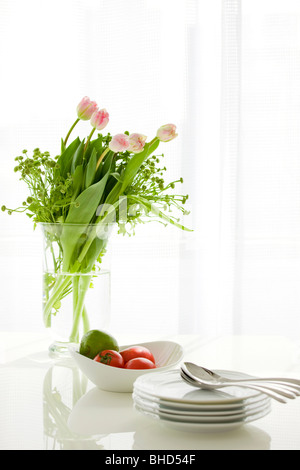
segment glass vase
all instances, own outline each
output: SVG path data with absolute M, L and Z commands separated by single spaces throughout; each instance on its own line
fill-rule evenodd
M 110 316 L 110 256 L 107 252 L 109 239 L 113 229 L 113 224 L 93 224 L 87 225 L 75 224 L 46 223 L 40 224 L 43 237 L 43 319 L 45 327 L 49 330 L 52 340 L 48 350 L 51 356 L 64 356 L 68 354 L 70 345 L 79 343 L 83 335 L 91 329 L 107 329 Z

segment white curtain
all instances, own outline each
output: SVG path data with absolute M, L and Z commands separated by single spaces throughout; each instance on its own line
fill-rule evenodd
M 26 190 L 13 171 L 13 159 L 23 148 L 49 150 L 54 156 L 59 148 L 59 143 L 73 121 L 77 103 L 85 94 L 96 100 L 111 113 L 109 132 L 137 131 L 152 136 L 162 123 L 173 122 L 178 125 L 179 138 L 161 147 L 170 180 L 183 176 L 182 193 L 188 193 L 191 214 L 182 221 L 195 230 L 191 234 L 155 225 L 138 227 L 135 237 L 113 239 L 112 288 L 112 328 L 115 333 L 127 329 L 154 334 L 198 333 L 206 337 L 223 333 L 264 334 L 283 334 L 299 338 L 300 324 L 300 162 L 299 157 L 300 93 L 300 3 L 296 0 L 126 0 L 54 0 L 50 3 L 43 0 L 0 0 L 0 130 L 1 140 L 0 205 L 16 206 L 25 198 Z M 0 213 L 0 253 L 1 329 L 42 330 L 39 233 L 32 234 L 31 220 L 17 214 L 10 216 Z M 81 136 L 86 136 L 86 126 L 77 127 Z
M 299 264 L 299 250 L 300 208 L 299 201 L 300 165 L 300 148 L 299 141 L 300 109 L 299 105 L 300 61 L 299 37 L 300 27 L 300 3 L 292 0 L 282 1 L 245 1 L 224 1 L 223 8 L 223 119 L 223 134 L 221 151 L 223 170 L 223 185 L 221 213 L 222 226 L 221 241 L 225 255 L 231 263 L 222 263 L 221 281 L 231 294 L 225 303 L 229 315 L 225 316 L 230 330 L 239 333 L 258 334 L 286 334 L 298 339 L 300 323 L 299 283 L 300 279 Z M 226 270 L 229 276 L 226 281 Z

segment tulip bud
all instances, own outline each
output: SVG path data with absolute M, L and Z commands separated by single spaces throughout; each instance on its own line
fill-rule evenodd
M 94 112 L 92 116 L 91 117 L 91 125 L 98 130 L 101 130 L 105 128 L 109 121 L 109 115 L 105 108 L 100 110 L 95 112 Z
M 128 151 L 132 152 L 133 153 L 139 153 L 143 150 L 147 138 L 148 137 L 142 134 L 134 133 L 129 135 L 129 144 Z
M 129 142 L 129 136 L 125 134 L 118 134 L 114 136 L 110 142 L 109 145 L 110 150 L 111 150 L 116 153 L 126 151 L 129 147 L 130 143 Z
M 173 124 L 162 125 L 158 130 L 156 136 L 160 141 L 167 142 L 173 139 L 178 135 L 176 132 L 176 126 Z
M 97 111 L 98 107 L 96 103 L 97 102 L 91 101 L 88 97 L 84 97 L 78 105 L 77 108 L 77 114 L 79 119 L 85 120 L 89 120 L 94 112 Z

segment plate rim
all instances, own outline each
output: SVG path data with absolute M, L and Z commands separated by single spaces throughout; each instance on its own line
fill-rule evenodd
M 154 397 L 171 402 L 193 404 L 198 405 L 198 404 L 214 406 L 216 405 L 237 404 L 245 404 L 246 400 L 253 399 L 259 397 L 266 396 L 261 392 L 257 391 L 243 387 L 243 390 L 248 390 L 248 397 L 247 395 L 239 397 L 229 396 L 223 399 L 219 398 L 210 401 L 210 400 L 201 399 L 192 401 L 182 398 L 174 398 L 166 395 L 165 393 L 157 391 L 145 391 L 145 387 L 143 388 L 142 386 L 145 381 L 149 380 L 150 376 L 145 375 L 138 377 L 134 383 L 134 391 L 136 390 L 147 394 Z M 161 372 L 160 376 L 164 375 L 179 374 L 178 378 L 180 381 L 180 376 L 179 369 L 174 369 L 170 370 Z M 159 375 L 155 375 L 156 379 Z M 196 390 L 192 387 L 191 385 L 191 389 Z
M 215 421 L 206 420 L 192 421 L 179 420 L 165 417 L 155 413 L 147 411 L 135 404 L 134 403 L 134 408 L 140 413 L 145 416 L 147 416 L 160 422 L 165 422 L 174 424 L 191 426 L 195 428 L 200 427 L 215 427 L 219 426 L 226 427 L 226 425 L 237 424 L 243 425 L 257 420 L 262 418 L 268 415 L 271 411 L 271 405 L 266 407 L 258 413 L 244 417 L 239 417 L 238 419 Z
M 260 406 L 253 410 L 244 410 L 244 412 L 237 413 L 224 415 L 221 415 L 217 413 L 211 414 L 197 415 L 179 414 L 168 412 L 170 413 L 158 409 L 156 410 L 144 404 L 139 403 L 137 400 L 134 400 L 134 405 L 138 407 L 142 411 L 148 412 L 163 418 L 163 417 L 176 420 L 176 421 L 183 422 L 181 421 L 187 422 L 231 422 L 237 420 L 244 420 L 249 417 L 259 415 L 263 412 L 267 410 L 271 409 L 271 404 L 272 403 L 268 402 Z
M 159 411 L 172 414 L 176 414 L 180 416 L 215 416 L 216 414 L 220 416 L 231 416 L 239 414 L 243 412 L 249 412 L 257 410 L 269 405 L 271 403 L 271 399 L 268 396 L 260 401 L 243 406 L 234 407 L 226 409 L 222 408 L 214 408 L 198 407 L 188 408 L 184 409 L 170 406 L 164 407 L 159 407 L 160 403 L 143 397 L 137 394 L 133 393 L 132 396 L 134 402 L 136 401 L 142 404 L 145 403 L 146 406 L 150 406 L 150 408 L 153 403 L 153 408 Z

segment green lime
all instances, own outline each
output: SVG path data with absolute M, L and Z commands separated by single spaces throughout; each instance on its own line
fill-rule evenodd
M 80 344 L 79 353 L 94 360 L 95 357 L 100 351 L 108 349 L 119 351 L 119 347 L 117 342 L 115 338 L 107 333 L 99 330 L 90 330 L 83 336 Z

